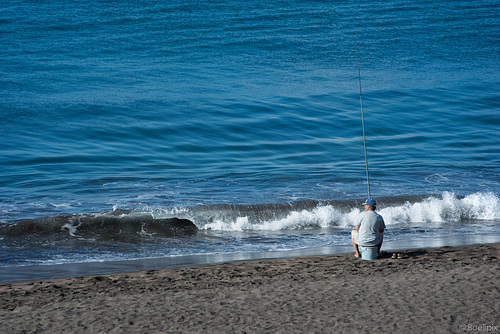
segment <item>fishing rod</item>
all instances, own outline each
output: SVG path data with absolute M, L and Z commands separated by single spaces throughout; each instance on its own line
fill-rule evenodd
M 367 189 L 368 199 L 371 199 L 370 185 L 369 176 L 368 162 L 367 151 L 366 139 L 365 128 L 364 116 L 363 107 L 362 90 L 361 79 L 360 68 L 359 53 L 358 40 L 356 35 L 356 46 L 357 60 L 358 74 L 358 78 L 360 97 L 361 114 L 362 124 L 363 139 L 364 147 L 365 165 L 366 167 Z

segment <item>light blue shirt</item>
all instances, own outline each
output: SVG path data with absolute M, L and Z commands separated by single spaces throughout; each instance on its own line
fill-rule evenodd
M 361 246 L 375 246 L 379 244 L 381 240 L 382 236 L 380 232 L 381 229 L 385 229 L 385 223 L 382 216 L 373 211 L 364 211 L 361 215 L 360 219 L 356 226 L 360 226 L 358 235 L 357 239 L 357 243 Z

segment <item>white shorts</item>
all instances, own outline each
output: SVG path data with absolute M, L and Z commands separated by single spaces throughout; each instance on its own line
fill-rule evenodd
M 358 242 L 358 238 L 359 232 L 356 230 L 352 230 L 351 234 L 353 239 L 356 244 L 360 244 Z
M 351 234 L 354 241 L 358 246 L 359 244 L 358 240 L 359 232 L 355 230 L 354 230 L 352 230 Z M 380 241 L 378 245 L 377 243 L 377 247 L 383 240 L 383 233 L 380 233 Z M 376 247 L 374 246 L 367 246 L 370 247 Z

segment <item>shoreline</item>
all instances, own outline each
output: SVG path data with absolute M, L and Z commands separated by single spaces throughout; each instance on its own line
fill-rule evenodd
M 245 333 L 262 332 L 287 333 L 335 331 L 369 332 L 426 332 L 431 328 L 436 332 L 462 332 L 463 326 L 478 326 L 484 324 L 500 327 L 500 290 L 499 273 L 500 242 L 495 244 L 399 250 L 403 259 L 391 259 L 392 252 L 383 251 L 382 259 L 370 261 L 356 259 L 352 254 L 320 255 L 287 258 L 255 260 L 164 269 L 26 282 L 0 284 L 0 320 L 3 329 L 12 332 L 62 333 L 144 332 L 149 333 L 202 332 Z
M 353 247 L 349 245 L 335 245 L 292 250 L 257 252 L 248 252 L 190 255 L 181 256 L 98 262 L 72 263 L 45 265 L 32 265 L 0 268 L 0 284 L 22 281 L 44 280 L 69 277 L 76 277 L 86 275 L 104 275 L 145 270 L 159 270 L 171 268 L 196 266 L 252 260 L 288 258 L 319 255 L 334 255 L 354 252 Z M 388 252 L 400 249 L 433 248 L 447 246 L 459 246 L 496 243 L 500 243 L 500 234 L 496 233 L 489 234 L 470 234 L 415 238 L 414 239 L 388 240 L 384 241 L 382 251 Z

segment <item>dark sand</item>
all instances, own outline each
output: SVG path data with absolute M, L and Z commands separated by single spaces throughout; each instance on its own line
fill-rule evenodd
M 471 246 L 402 250 L 403 259 L 391 259 L 392 252 L 383 253 L 383 258 L 373 261 L 358 260 L 351 254 L 248 261 L 161 270 L 4 284 L 0 284 L 0 332 L 5 333 L 344 333 L 443 333 L 500 332 L 500 243 Z

